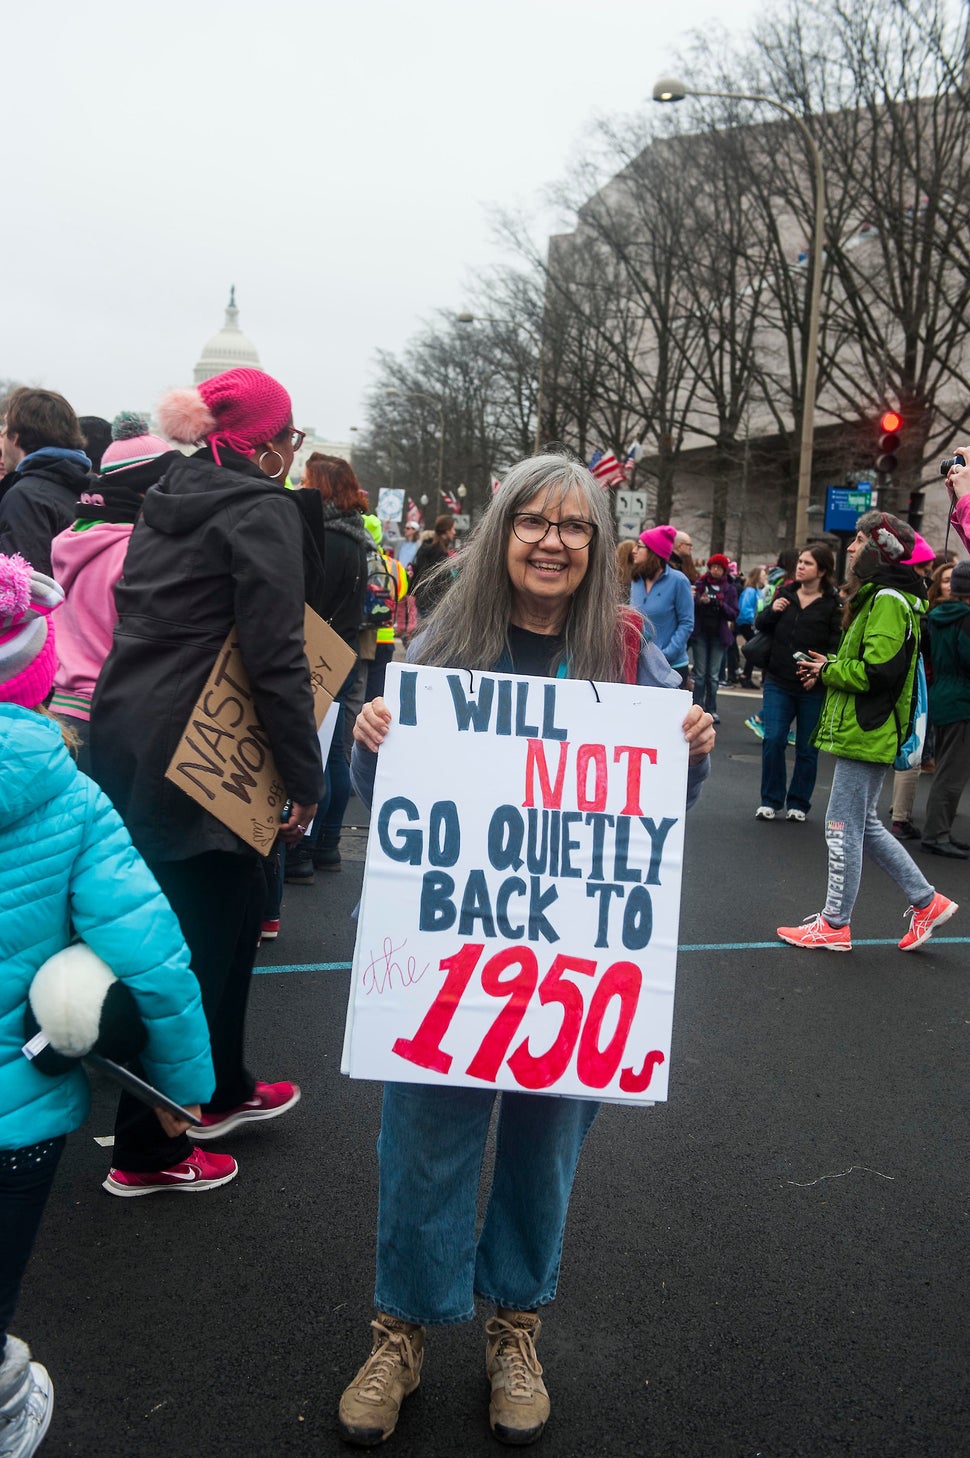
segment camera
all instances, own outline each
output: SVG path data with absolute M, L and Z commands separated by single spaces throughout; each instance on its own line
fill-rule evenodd
M 946 458 L 940 463 L 940 473 L 943 478 L 947 477 L 951 469 L 956 466 L 966 466 L 966 460 L 962 454 L 958 453 L 952 457 Z

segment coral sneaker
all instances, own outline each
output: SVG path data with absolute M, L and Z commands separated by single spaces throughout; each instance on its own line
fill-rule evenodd
M 920 909 L 911 906 L 904 915 L 912 915 L 909 929 L 897 946 L 903 951 L 913 951 L 929 939 L 935 929 L 951 918 L 959 908 L 958 904 L 936 892 L 927 907 Z
M 190 1129 L 189 1133 L 194 1138 L 202 1140 L 216 1139 L 242 1125 L 274 1118 L 284 1114 L 300 1100 L 301 1091 L 298 1085 L 290 1082 L 266 1083 L 257 1081 L 253 1097 L 241 1105 L 229 1110 L 203 1113 L 201 1124 Z
M 792 945 L 812 949 L 821 948 L 839 952 L 848 952 L 852 950 L 850 926 L 832 927 L 820 912 L 805 919 L 801 925 L 796 927 L 778 927 L 775 932 L 784 941 Z
M 126 1171 L 112 1167 L 102 1187 L 111 1194 L 122 1197 L 134 1197 L 167 1191 L 186 1192 L 201 1192 L 219 1187 L 234 1179 L 239 1169 L 233 1157 L 211 1153 L 195 1147 L 186 1160 L 170 1169 L 146 1172 Z
M 276 918 L 274 919 L 263 919 L 261 926 L 261 940 L 273 940 L 278 938 L 280 930 L 280 920 Z

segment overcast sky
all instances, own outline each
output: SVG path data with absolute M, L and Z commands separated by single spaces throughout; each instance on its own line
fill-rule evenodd
M 339 440 L 360 425 L 376 348 L 398 349 L 439 307 L 463 308 L 468 271 L 501 259 L 490 233 L 488 207 L 538 207 L 543 190 L 560 176 L 595 114 L 637 110 L 691 28 L 719 21 L 742 30 L 759 9 L 755 0 L 465 0 L 258 0 L 87 0 L 7 5 L 4 12 L 2 306 L 0 374 L 63 391 L 81 414 L 152 408 L 166 387 L 189 383 L 204 342 L 221 327 L 230 283 L 236 283 L 241 325 L 260 351 L 262 365 L 291 389 L 297 423 Z

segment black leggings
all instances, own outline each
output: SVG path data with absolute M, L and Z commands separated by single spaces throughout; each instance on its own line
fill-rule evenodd
M 243 1052 L 246 1008 L 265 901 L 265 885 L 260 861 L 254 856 L 211 851 L 185 860 L 150 864 L 151 869 L 179 921 L 191 954 L 191 967 L 199 982 L 210 1036 L 217 1087 L 207 1109 L 217 1111 L 232 1109 L 253 1096 L 254 1080 L 245 1067 Z M 114 1167 L 143 1173 L 168 1168 L 185 1160 L 193 1146 L 189 1136 L 167 1137 L 152 1110 L 125 1093 L 121 1095 L 115 1125 Z
M 48 1141 L 14 1150 L 0 1150 L 0 1363 L 3 1359 L 8 1325 L 14 1313 L 22 1279 L 43 1214 L 65 1142 L 64 1135 Z

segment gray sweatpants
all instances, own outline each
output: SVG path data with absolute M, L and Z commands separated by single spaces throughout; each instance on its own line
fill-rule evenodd
M 934 887 L 927 881 L 914 861 L 878 818 L 877 806 L 887 766 L 837 757 L 825 821 L 825 834 L 828 851 L 828 880 L 827 897 L 823 915 L 830 925 L 838 927 L 849 924 L 860 885 L 863 852 L 869 852 L 875 861 L 899 885 L 913 907 L 924 908 L 934 896 Z

